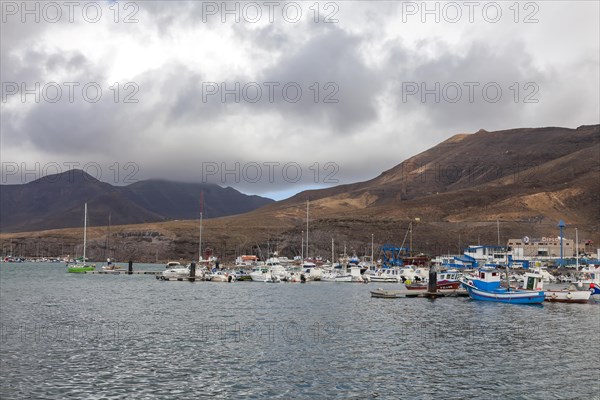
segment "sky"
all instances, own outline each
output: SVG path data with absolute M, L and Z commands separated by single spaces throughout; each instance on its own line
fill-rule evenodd
M 456 134 L 526 127 L 558 126 L 571 127 L 600 123 L 599 1 L 473 2 L 349 1 L 247 2 L 154 1 L 38 2 L 2 1 L 0 77 L 2 82 L 0 153 L 2 161 L 2 183 L 25 183 L 45 175 L 80 167 L 104 182 L 121 185 L 152 178 L 189 182 L 209 182 L 280 200 L 308 188 L 320 188 L 369 179 Z

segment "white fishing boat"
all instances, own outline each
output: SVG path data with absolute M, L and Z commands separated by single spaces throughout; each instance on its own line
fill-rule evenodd
M 578 290 L 575 286 L 571 285 L 569 287 L 561 290 L 545 290 L 545 301 L 550 302 L 578 303 L 587 303 L 589 300 L 592 292 L 588 290 Z
M 524 280 L 522 289 L 529 290 L 544 290 L 544 296 L 545 296 L 544 300 L 548 302 L 579 303 L 586 303 L 590 300 L 591 292 L 589 291 L 578 290 L 573 284 L 566 288 L 555 290 L 545 290 L 543 288 L 544 283 L 540 273 L 524 273 Z

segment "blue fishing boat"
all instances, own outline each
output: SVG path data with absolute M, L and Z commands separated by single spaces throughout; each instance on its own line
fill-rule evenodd
M 461 280 L 461 284 L 467 291 L 470 297 L 475 300 L 507 303 L 524 304 L 540 304 L 544 302 L 545 294 L 543 290 L 536 290 L 536 279 L 532 277 L 532 282 L 526 286 L 528 290 L 501 287 L 501 271 L 494 268 L 485 268 L 478 271 L 478 276 L 467 280 Z

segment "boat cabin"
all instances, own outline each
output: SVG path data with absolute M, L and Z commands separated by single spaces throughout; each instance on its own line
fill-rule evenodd
M 447 280 L 452 280 L 454 281 L 459 279 L 459 274 L 457 270 L 448 270 L 439 273 L 437 279 L 438 281 Z
M 522 288 L 526 290 L 534 290 L 539 291 L 543 290 L 543 275 L 538 273 L 533 273 L 529 272 L 524 274 L 524 280 Z
M 501 275 L 501 271 L 496 269 L 481 269 L 478 273 L 478 278 L 473 280 L 473 284 L 479 289 L 483 290 L 490 291 L 500 288 Z

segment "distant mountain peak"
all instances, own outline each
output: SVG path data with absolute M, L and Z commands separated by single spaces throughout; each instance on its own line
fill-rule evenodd
M 87 182 L 90 183 L 104 183 L 97 179 L 93 176 L 83 170 L 79 169 L 72 169 L 56 174 L 47 175 L 28 183 L 33 185 L 46 184 L 50 183 L 53 184 L 79 184 Z

